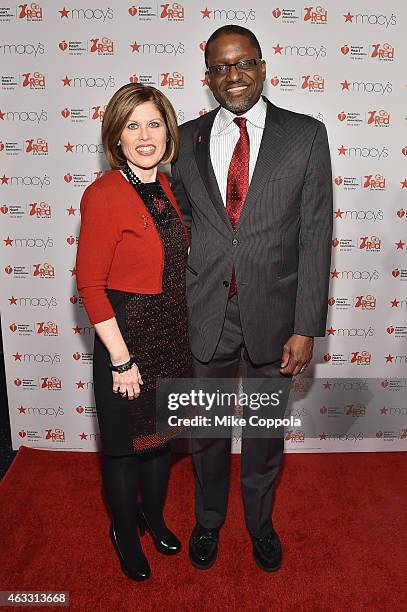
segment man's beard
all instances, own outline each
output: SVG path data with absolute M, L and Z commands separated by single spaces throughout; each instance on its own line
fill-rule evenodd
M 254 103 L 252 97 L 249 96 L 239 101 L 234 102 L 229 100 L 225 97 L 221 104 L 223 106 L 228 110 L 233 113 L 238 115 L 246 112 L 253 107 L 256 102 L 255 100 Z

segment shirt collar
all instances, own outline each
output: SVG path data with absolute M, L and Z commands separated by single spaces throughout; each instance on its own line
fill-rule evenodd
M 266 116 L 267 106 L 265 101 L 261 96 L 256 104 L 244 114 L 238 117 L 245 117 L 249 123 L 258 128 L 264 129 Z M 219 134 L 225 131 L 230 126 L 237 115 L 221 106 L 216 118 L 215 134 Z

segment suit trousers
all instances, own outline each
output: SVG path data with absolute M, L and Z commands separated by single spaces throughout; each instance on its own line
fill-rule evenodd
M 266 536 L 272 529 L 271 517 L 275 494 L 277 477 L 279 472 L 284 448 L 284 437 L 245 437 L 242 426 L 241 471 L 241 484 L 246 526 L 251 535 L 258 538 Z M 207 528 L 218 528 L 224 522 L 226 515 L 229 485 L 231 446 L 231 438 L 192 438 L 192 451 L 195 473 L 195 512 L 197 522 Z M 237 293 L 228 300 L 222 333 L 212 360 L 206 363 L 200 361 L 194 357 L 194 376 L 201 378 L 236 378 L 236 387 L 241 363 L 243 367 L 242 380 L 253 378 L 262 378 L 285 379 L 285 384 L 289 384 L 289 376 L 279 373 L 280 360 L 270 363 L 258 365 L 252 363 L 246 350 L 240 322 L 238 297 Z M 285 407 L 282 402 L 273 416 L 283 417 Z

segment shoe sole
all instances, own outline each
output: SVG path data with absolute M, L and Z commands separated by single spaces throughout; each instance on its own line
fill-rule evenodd
M 210 563 L 205 565 L 201 565 L 197 563 L 192 559 L 190 554 L 189 553 L 189 558 L 192 565 L 197 569 L 202 570 L 206 570 L 211 568 L 214 564 L 216 562 L 217 556 L 218 551 L 217 550 L 214 557 L 210 562 Z
M 259 568 L 266 572 L 271 573 L 278 571 L 281 567 L 281 562 L 278 566 L 271 568 L 265 566 L 260 563 L 257 558 L 254 557 L 254 559 L 256 563 Z

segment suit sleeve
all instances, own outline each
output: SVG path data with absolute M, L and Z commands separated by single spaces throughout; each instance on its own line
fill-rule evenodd
M 106 294 L 109 273 L 119 236 L 114 217 L 102 191 L 92 184 L 85 191 L 81 200 L 80 208 L 81 212 L 81 224 L 76 262 L 76 273 L 77 287 L 90 321 L 92 325 L 115 317 L 115 313 Z
M 327 305 L 330 271 L 333 210 L 332 175 L 329 147 L 325 126 L 321 123 L 316 132 L 310 155 L 301 199 L 298 274 L 298 281 L 296 301 L 294 333 L 310 336 L 325 336 L 326 329 Z
M 179 159 L 171 167 L 172 180 L 171 183 L 171 188 L 182 214 L 187 228 L 189 233 L 191 227 L 192 219 L 192 215 L 191 206 L 186 192 L 184 186 L 181 175 L 179 164 Z

